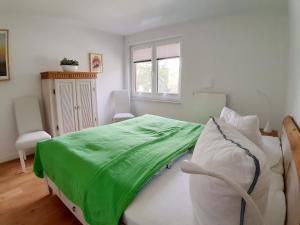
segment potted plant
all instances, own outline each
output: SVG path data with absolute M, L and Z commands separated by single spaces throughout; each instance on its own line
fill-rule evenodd
M 63 58 L 60 62 L 61 68 L 62 66 L 63 71 L 71 71 L 73 72 L 78 70 L 79 62 L 76 60 L 69 59 L 65 58 Z

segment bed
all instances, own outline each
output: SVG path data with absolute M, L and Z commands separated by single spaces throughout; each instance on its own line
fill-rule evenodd
M 142 183 L 132 196 L 132 200 L 123 210 L 121 222 L 127 225 L 146 225 L 154 224 L 161 225 L 170 224 L 175 225 L 184 224 L 191 225 L 195 224 L 195 220 L 189 195 L 189 190 L 188 175 L 184 173 L 179 169 L 182 161 L 191 158 L 191 152 L 187 150 L 196 142 L 193 140 L 186 145 L 182 151 L 167 160 L 163 161 L 159 167 L 162 169 L 157 169 L 148 176 L 146 181 Z M 269 156 L 272 166 L 272 191 L 269 192 L 269 198 L 273 200 L 268 208 L 267 217 L 267 224 L 278 225 L 299 225 L 299 182 L 298 177 L 300 173 L 300 146 L 299 141 L 300 135 L 297 126 L 291 117 L 287 117 L 284 121 L 281 139 L 274 137 L 263 137 L 263 141 L 265 149 L 270 152 Z M 83 211 L 80 206 L 70 199 L 61 188 L 48 174 L 46 170 L 42 172 L 51 191 L 58 196 L 79 220 L 83 224 L 87 224 Z M 200 124 L 196 133 L 195 137 L 199 136 L 203 128 Z M 281 207 L 273 207 L 276 205 Z
M 122 214 L 141 188 L 157 173 L 180 155 L 184 153 L 195 144 L 204 126 L 200 124 L 193 123 L 170 119 L 152 115 L 146 115 L 121 122 L 89 129 L 54 138 L 50 140 L 38 142 L 34 165 L 34 172 L 39 177 L 46 177 L 50 184 L 55 185 L 59 191 L 54 191 L 65 201 L 70 200 L 73 204 L 72 211 L 84 215 L 85 220 L 90 224 L 104 224 L 117 225 Z

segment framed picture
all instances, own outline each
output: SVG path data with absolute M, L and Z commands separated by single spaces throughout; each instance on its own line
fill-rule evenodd
M 9 60 L 8 41 L 8 30 L 6 29 L 0 29 L 0 81 L 8 80 L 10 79 L 9 70 Z
M 89 54 L 90 66 L 90 70 L 91 72 L 95 72 L 102 73 L 103 71 L 103 59 L 102 54 L 92 53 Z

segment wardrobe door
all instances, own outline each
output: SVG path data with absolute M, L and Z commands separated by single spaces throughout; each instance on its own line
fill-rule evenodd
M 95 107 L 96 103 L 94 97 L 95 87 L 94 85 L 95 81 L 91 79 L 79 79 L 77 80 L 76 81 L 76 87 L 78 111 L 78 120 L 79 130 L 86 128 L 95 126 L 97 120 L 95 111 Z
M 78 130 L 77 104 L 76 95 L 76 83 L 74 79 L 58 79 L 56 80 L 55 81 L 55 91 L 57 108 L 58 132 L 61 135 L 66 133 L 73 132 Z

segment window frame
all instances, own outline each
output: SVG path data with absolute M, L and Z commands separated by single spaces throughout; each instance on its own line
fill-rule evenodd
M 130 77 L 131 83 L 130 87 L 131 91 L 131 98 L 138 100 L 147 100 L 154 101 L 169 102 L 180 103 L 181 97 L 181 82 L 182 76 L 181 74 L 182 62 L 181 39 L 182 38 L 170 38 L 168 39 L 158 40 L 145 43 L 141 44 L 131 45 L 130 48 Z M 170 93 L 158 93 L 158 62 L 156 54 L 156 47 L 169 44 L 174 44 L 179 42 L 179 49 L 180 53 L 179 60 L 179 67 L 178 90 L 178 94 Z M 151 78 L 152 84 L 151 93 L 136 92 L 136 71 L 135 64 L 133 61 L 133 50 L 143 49 L 144 48 L 152 48 L 152 56 L 151 60 L 152 64 L 152 69 Z

